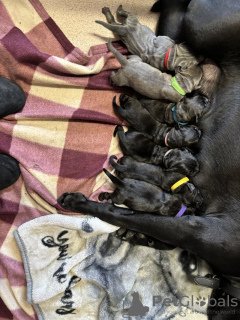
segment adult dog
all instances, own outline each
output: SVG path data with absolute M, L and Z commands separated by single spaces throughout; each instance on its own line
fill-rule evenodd
M 158 216 L 145 212 L 144 213 L 116 207 L 109 203 L 101 204 L 89 201 L 81 194 L 64 195 L 58 201 L 67 208 L 77 212 L 86 213 L 96 216 L 103 220 L 121 227 L 138 231 L 171 245 L 177 246 L 194 253 L 208 262 L 215 270 L 217 277 L 203 280 L 209 285 L 219 289 L 214 291 L 215 297 L 220 297 L 226 301 L 225 307 L 216 305 L 209 316 L 210 319 L 219 320 L 240 319 L 239 303 L 234 309 L 235 314 L 228 313 L 229 307 L 226 300 L 234 296 L 240 299 L 240 159 L 240 146 L 238 137 L 240 118 L 239 100 L 240 72 L 240 3 L 233 0 L 226 1 L 220 0 L 192 0 L 189 4 L 183 21 L 184 39 L 193 49 L 207 57 L 214 58 L 219 67 L 220 71 L 211 95 L 210 109 L 199 120 L 198 124 L 203 133 L 202 137 L 199 143 L 199 151 L 197 155 L 201 170 L 192 180 L 203 196 L 204 202 L 204 214 L 200 216 L 184 216 L 180 218 Z

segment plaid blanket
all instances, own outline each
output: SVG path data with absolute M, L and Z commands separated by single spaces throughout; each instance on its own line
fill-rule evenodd
M 0 152 L 11 155 L 20 162 L 21 176 L 14 185 L 0 192 L 0 295 L 2 299 L 0 303 L 0 319 L 13 319 L 34 319 L 34 313 L 30 305 L 26 302 L 26 285 L 21 256 L 13 237 L 13 231 L 24 222 L 48 214 L 62 212 L 56 200 L 64 191 L 80 191 L 96 200 L 96 191 L 104 182 L 105 177 L 101 173 L 103 167 L 107 165 L 109 154 L 119 153 L 118 145 L 112 138 L 114 126 L 121 123 L 112 110 L 111 98 L 119 92 L 108 84 L 108 77 L 111 69 L 119 68 L 119 64 L 108 50 L 106 45 L 93 46 L 87 55 L 73 46 L 46 12 L 38 0 L 3 1 L 0 4 L 0 75 L 16 81 L 25 91 L 27 99 L 24 109 L 17 114 L 8 116 L 0 120 Z M 120 44 L 115 44 L 124 54 L 127 51 Z M 4 302 L 10 311 L 5 308 Z
M 81 192 L 95 200 L 106 183 L 106 178 L 102 171 L 103 167 L 108 167 L 108 159 L 110 155 L 120 153 L 117 141 L 112 136 L 115 125 L 123 123 L 112 111 L 112 97 L 119 94 L 118 88 L 109 86 L 108 77 L 111 71 L 120 67 L 113 55 L 109 53 L 106 44 L 91 47 L 88 54 L 73 46 L 44 9 L 39 0 L 0 0 L 0 75 L 16 82 L 24 89 L 27 97 L 26 105 L 21 112 L 0 119 L 0 153 L 10 154 L 20 162 L 21 176 L 14 185 L 0 192 L 0 320 L 14 319 L 19 320 L 38 319 L 34 309 L 27 301 L 27 284 L 21 255 L 13 234 L 18 227 L 31 220 L 52 214 L 65 213 L 55 200 L 64 192 Z M 121 43 L 115 42 L 115 47 L 123 54 L 128 53 Z M 191 319 L 205 319 L 205 308 L 200 315 L 191 316 Z M 162 253 L 159 262 L 171 259 Z M 188 278 L 184 277 L 183 286 Z

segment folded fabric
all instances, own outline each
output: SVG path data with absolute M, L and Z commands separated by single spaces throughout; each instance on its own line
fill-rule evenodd
M 210 294 L 210 290 L 185 282 L 188 278 L 181 266 L 176 260 L 183 250 L 178 249 L 166 252 L 139 246 L 134 246 L 122 241 L 115 236 L 116 227 L 89 216 L 67 216 L 58 214 L 37 218 L 22 225 L 13 233 L 22 254 L 27 281 L 27 301 L 33 305 L 39 320 L 69 319 L 74 320 L 107 320 L 128 318 L 134 316 L 146 315 L 146 319 L 156 319 L 163 320 L 167 318 L 177 319 L 185 313 L 185 319 L 198 319 L 198 313 L 201 313 L 201 320 L 206 311 L 206 304 L 198 304 L 199 296 L 204 297 Z M 205 275 L 209 270 L 200 260 L 195 274 Z

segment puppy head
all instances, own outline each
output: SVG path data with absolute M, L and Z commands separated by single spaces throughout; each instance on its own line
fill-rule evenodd
M 185 204 L 190 206 L 194 208 L 200 208 L 202 204 L 203 200 L 203 199 L 198 189 L 191 183 L 186 183 L 188 184 L 185 184 L 181 191 L 181 193 L 182 199 Z
M 191 176 L 195 176 L 199 171 L 199 164 L 196 158 L 185 148 L 181 149 L 177 148 L 175 149 L 171 149 L 167 152 L 165 154 L 163 158 L 163 162 L 164 166 L 167 170 L 165 171 L 182 173 L 184 175 Z
M 210 103 L 209 99 L 203 96 L 199 95 L 196 95 L 192 97 L 184 97 L 176 106 L 176 116 L 178 121 L 183 122 L 196 121 L 197 123 L 198 118 L 202 116 L 209 108 Z
M 169 147 L 174 148 L 182 147 L 186 147 L 198 142 L 201 135 L 201 131 L 195 126 L 191 125 L 191 126 L 180 127 L 172 128 L 169 132 L 167 140 Z
M 183 204 L 181 199 L 179 195 L 172 195 L 170 199 L 169 201 L 168 199 L 167 205 L 164 205 L 161 209 L 161 215 L 170 216 L 175 216 L 181 208 Z

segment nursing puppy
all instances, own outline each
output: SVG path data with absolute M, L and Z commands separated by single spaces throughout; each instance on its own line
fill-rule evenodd
M 186 147 L 197 143 L 201 135 L 201 131 L 194 125 L 190 125 L 182 127 L 177 126 L 175 127 L 169 127 L 168 125 L 160 123 L 151 116 L 149 112 L 138 104 L 137 109 L 135 103 L 137 100 L 126 95 L 122 94 L 120 97 L 120 107 L 116 103 L 116 97 L 114 97 L 113 102 L 113 106 L 115 111 L 128 121 L 131 126 L 136 130 L 143 133 L 147 138 L 152 139 L 154 143 L 159 144 L 163 146 L 165 145 L 171 148 Z
M 180 148 L 170 149 L 166 147 L 162 147 L 155 144 L 141 133 L 135 131 L 130 128 L 127 132 L 124 132 L 122 125 L 115 128 L 114 136 L 118 133 L 119 143 L 121 149 L 124 155 L 129 156 L 138 161 L 158 165 L 163 165 L 167 171 L 172 172 L 178 172 L 184 175 L 191 176 L 196 175 L 199 171 L 199 165 L 196 159 L 188 149 L 184 148 Z
M 197 65 L 203 60 L 203 56 L 195 56 L 190 48 L 184 44 L 176 44 L 172 39 L 167 36 L 156 36 L 152 30 L 148 27 L 140 24 L 135 14 L 123 10 L 122 6 L 120 5 L 117 10 L 116 14 L 124 19 L 122 24 L 116 23 L 114 18 L 108 7 L 103 8 L 102 11 L 106 18 L 108 23 L 101 21 L 95 21 L 117 34 L 125 45 L 130 53 L 138 56 L 145 62 L 162 71 L 166 71 L 166 70 L 182 72 L 182 71 Z M 168 52 L 168 60 L 165 59 Z
M 156 120 L 162 123 L 166 123 L 170 125 L 179 124 L 186 124 L 189 122 L 197 123 L 199 118 L 208 111 L 209 107 L 209 99 L 204 96 L 196 94 L 188 97 L 185 96 L 180 102 L 176 103 L 172 103 L 168 101 L 164 100 L 158 100 L 148 99 L 142 98 L 138 100 L 132 98 L 132 103 L 131 108 L 138 108 L 140 103 L 142 107 L 146 109 Z
M 118 178 L 122 179 L 126 178 L 139 180 L 147 182 L 155 185 L 168 192 L 177 193 L 181 192 L 186 192 L 192 193 L 193 189 L 192 184 L 187 181 L 182 184 L 180 184 L 177 188 L 173 188 L 174 184 L 187 176 L 180 173 L 168 171 L 161 167 L 156 165 L 139 162 L 130 157 L 126 156 L 121 157 L 116 163 L 117 156 L 112 155 L 109 160 L 112 167 L 116 170 L 116 174 Z M 199 195 L 199 199 L 195 198 L 199 205 L 201 204 L 200 197 L 200 192 Z
M 127 60 L 120 52 L 115 49 L 109 39 L 108 44 L 108 48 L 114 55 L 121 65 L 122 67 L 117 73 L 113 72 L 111 73 L 110 78 L 111 83 L 120 86 L 127 86 L 132 88 L 139 93 L 153 99 L 167 99 L 174 102 L 180 101 L 186 93 L 189 93 L 199 88 L 199 84 L 202 74 L 201 69 L 197 66 L 186 69 L 180 74 L 176 75 L 177 86 L 181 88 L 177 90 L 174 84 L 174 78 L 170 74 L 164 73 L 148 64 L 142 61 L 140 57 L 136 55 L 129 56 Z
M 172 195 L 168 193 L 162 191 L 162 189 L 156 186 L 143 181 L 132 179 L 125 178 L 121 180 L 113 175 L 105 169 L 103 169 L 112 182 L 116 185 L 116 189 L 112 193 L 104 192 L 99 194 L 99 201 L 107 200 L 114 203 L 119 205 L 123 204 L 134 210 L 144 211 L 148 211 L 154 213 L 170 216 L 174 216 L 180 211 L 183 206 L 190 206 L 186 209 L 185 213 L 189 214 L 193 212 L 196 205 L 196 201 L 195 200 L 198 195 L 198 190 L 193 187 L 192 193 L 186 193 Z

